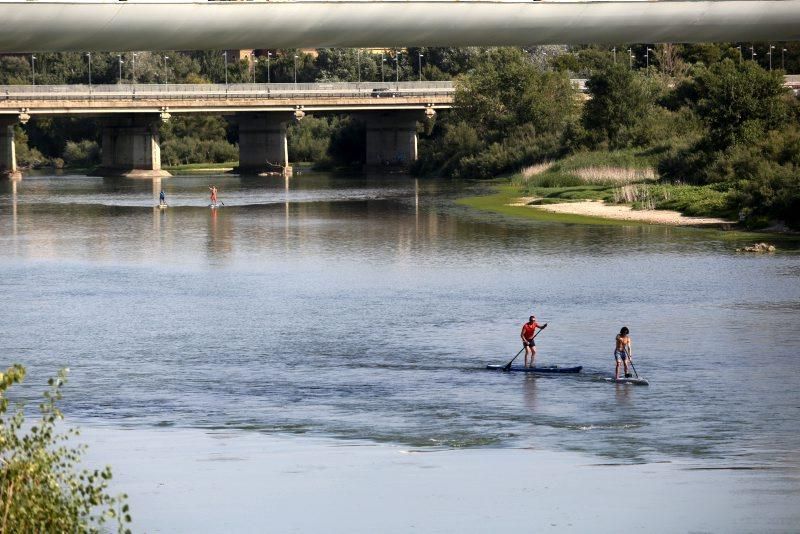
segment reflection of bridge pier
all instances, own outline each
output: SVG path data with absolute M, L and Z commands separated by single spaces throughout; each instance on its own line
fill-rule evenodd
M 132 114 L 106 118 L 101 121 L 102 127 L 102 160 L 100 168 L 96 169 L 96 174 L 105 176 L 109 175 L 133 178 L 146 178 L 170 176 L 169 172 L 162 170 L 158 129 L 160 119 L 159 115 L 143 114 Z
M 13 125 L 17 122 L 17 117 L 4 117 L 0 116 L 0 178 L 21 179 L 21 174 L 17 167 L 15 150 Z

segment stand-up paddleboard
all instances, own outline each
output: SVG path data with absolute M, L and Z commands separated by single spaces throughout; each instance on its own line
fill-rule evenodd
M 565 373 L 578 373 L 582 370 L 582 366 L 565 367 L 553 366 L 531 367 L 517 366 L 513 366 L 507 370 L 515 372 L 538 373 L 546 373 L 550 374 Z M 491 364 L 486 366 L 486 369 L 491 370 L 504 370 L 505 365 L 493 365 Z
M 209 206 L 208 207 L 212 209 L 218 209 L 222 206 L 218 204 L 209 204 Z
M 160 209 L 164 209 L 168 208 L 168 206 L 165 202 L 164 204 L 159 204 L 158 207 Z
M 648 386 L 649 382 L 645 378 L 637 377 L 632 377 L 626 378 L 622 377 L 620 378 L 606 377 L 605 381 L 613 383 L 639 385 Z

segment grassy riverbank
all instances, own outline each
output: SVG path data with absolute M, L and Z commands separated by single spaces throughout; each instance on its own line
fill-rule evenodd
M 238 161 L 229 161 L 231 162 L 217 163 L 203 163 L 187 164 L 162 167 L 166 170 L 173 174 L 204 174 L 210 172 L 219 173 L 228 172 L 239 166 L 238 165 Z

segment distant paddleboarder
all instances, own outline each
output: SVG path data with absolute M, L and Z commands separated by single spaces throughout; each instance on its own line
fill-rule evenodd
M 632 350 L 628 327 L 622 327 L 619 334 L 615 337 L 615 347 L 614 351 L 615 363 L 615 379 L 619 379 L 620 364 L 622 363 L 624 368 L 625 377 L 629 379 L 632 375 L 630 374 L 628 369 L 629 363 L 632 363 Z
M 160 191 L 159 198 L 159 204 L 163 206 L 164 205 L 166 205 L 165 195 L 165 191 L 163 189 Z
M 209 185 L 210 194 L 211 206 L 215 207 L 217 204 L 217 196 L 218 190 L 216 186 L 215 185 L 211 185 L 210 187 Z
M 530 355 L 530 367 L 535 367 L 535 362 L 536 350 L 534 337 L 536 333 L 536 329 L 542 329 L 547 326 L 547 324 L 541 325 L 537 322 L 535 316 L 531 315 L 527 323 L 523 324 L 521 332 L 521 337 L 525 351 L 525 357 L 524 366 L 529 368 L 528 360 Z

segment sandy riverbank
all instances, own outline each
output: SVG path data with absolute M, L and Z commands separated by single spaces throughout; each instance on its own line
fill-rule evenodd
M 91 465 L 111 464 L 114 469 L 113 491 L 127 491 L 134 518 L 134 532 L 259 532 L 426 533 L 543 532 L 789 532 L 800 523 L 800 474 L 796 468 L 733 470 L 717 464 L 684 464 L 668 463 L 621 465 L 602 459 L 578 454 L 525 449 L 414 450 L 404 446 L 237 431 L 207 431 L 191 429 L 128 429 L 83 427 L 81 440 L 90 445 L 87 461 Z
M 531 208 L 554 213 L 568 214 L 595 217 L 618 220 L 625 220 L 655 224 L 686 226 L 730 226 L 736 222 L 717 218 L 705 217 L 692 217 L 686 216 L 677 211 L 665 210 L 633 210 L 629 205 L 609 204 L 599 200 L 588 200 L 580 202 L 569 202 L 553 204 L 528 205 L 537 198 L 529 197 L 523 197 L 509 205 L 516 206 L 527 206 Z

